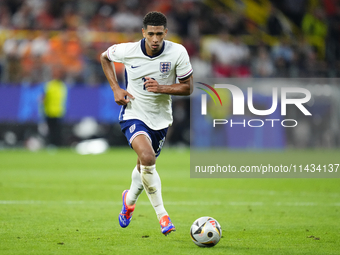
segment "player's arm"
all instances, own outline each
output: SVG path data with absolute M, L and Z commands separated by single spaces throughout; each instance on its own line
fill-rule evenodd
M 124 89 L 120 88 L 116 75 L 114 64 L 108 59 L 107 54 L 106 52 L 103 52 L 100 57 L 101 64 L 106 77 L 114 94 L 115 102 L 119 105 L 126 105 L 130 100 L 131 99 L 129 98 L 134 99 L 134 97 Z
M 191 74 L 190 76 L 183 79 L 179 79 L 179 83 L 174 84 L 170 85 L 161 85 L 155 80 L 149 77 L 145 77 L 146 81 L 144 83 L 146 90 L 150 92 L 165 94 L 176 95 L 181 95 L 185 96 L 190 95 L 193 91 L 193 75 Z

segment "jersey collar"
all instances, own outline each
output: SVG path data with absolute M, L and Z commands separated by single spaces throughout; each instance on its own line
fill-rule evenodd
M 145 39 L 144 37 L 141 41 L 141 49 L 144 55 L 150 58 L 154 58 L 162 54 L 164 50 L 165 46 L 165 42 L 163 40 L 163 44 L 161 50 L 156 54 L 152 56 L 149 56 L 146 51 L 145 43 Z

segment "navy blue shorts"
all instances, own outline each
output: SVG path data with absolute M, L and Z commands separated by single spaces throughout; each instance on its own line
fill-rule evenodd
M 125 120 L 120 122 L 121 129 L 122 131 L 125 135 L 131 148 L 132 148 L 131 144 L 134 138 L 138 136 L 139 135 L 144 135 L 148 137 L 152 144 L 152 146 L 156 155 L 156 157 L 158 157 L 160 153 L 164 143 L 168 128 L 163 129 L 159 130 L 153 130 L 148 127 L 145 123 L 139 120 L 135 119 L 130 119 L 132 120 Z

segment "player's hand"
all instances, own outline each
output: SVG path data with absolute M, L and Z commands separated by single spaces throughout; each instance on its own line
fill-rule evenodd
M 158 93 L 162 92 L 160 90 L 160 86 L 158 82 L 156 80 L 149 77 L 145 77 L 146 81 L 145 80 L 144 85 L 147 91 L 150 92 Z
M 119 88 L 119 89 L 114 91 L 114 95 L 115 101 L 118 105 L 125 105 L 130 102 L 131 98 L 133 100 L 134 98 L 130 93 L 123 89 Z

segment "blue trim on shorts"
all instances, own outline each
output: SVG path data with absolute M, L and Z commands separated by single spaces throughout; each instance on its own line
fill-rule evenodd
M 124 134 L 126 137 L 130 147 L 132 148 L 131 143 L 136 136 L 141 135 L 145 135 L 151 140 L 152 146 L 156 155 L 156 157 L 158 157 L 164 144 L 168 128 L 157 130 L 150 129 L 145 123 L 140 120 L 136 119 L 133 119 L 129 120 L 125 120 L 120 122 L 121 129 Z

